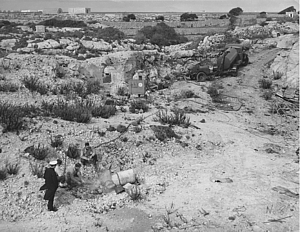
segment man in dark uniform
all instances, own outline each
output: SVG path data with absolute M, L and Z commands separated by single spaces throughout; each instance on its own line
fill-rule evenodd
M 58 177 L 55 171 L 55 168 L 57 164 L 57 160 L 49 162 L 50 166 L 50 167 L 46 169 L 44 174 L 45 184 L 46 191 L 44 196 L 44 200 L 48 200 L 48 210 L 51 211 L 57 211 L 57 209 L 53 206 L 54 198 L 56 191 L 59 185 Z

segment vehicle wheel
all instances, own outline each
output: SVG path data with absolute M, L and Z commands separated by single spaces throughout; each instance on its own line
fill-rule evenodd
M 197 81 L 199 82 L 203 82 L 207 80 L 207 74 L 204 72 L 199 72 L 197 75 Z

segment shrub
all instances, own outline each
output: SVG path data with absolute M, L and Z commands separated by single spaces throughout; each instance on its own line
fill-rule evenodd
M 93 94 L 98 94 L 103 87 L 101 85 L 100 81 L 98 80 L 94 81 L 88 81 L 86 84 L 86 93 L 85 93 L 86 95 Z
M 44 176 L 44 165 L 37 163 L 39 162 L 31 163 L 30 161 L 30 168 L 32 175 L 37 176 L 39 178 L 43 178 Z M 25 182 L 24 183 L 25 185 Z
M 63 143 L 64 139 L 62 135 L 57 135 L 55 136 L 54 136 L 50 138 L 51 140 L 51 146 L 55 148 L 60 147 L 64 144 Z
M 143 198 L 141 192 L 140 188 L 136 185 L 135 184 L 132 188 L 128 189 L 127 194 L 129 195 L 130 199 L 134 201 L 141 200 Z
M 176 108 L 172 110 L 173 114 L 168 114 L 167 110 L 163 111 L 161 110 L 156 113 L 156 117 L 155 120 L 156 120 L 163 124 L 175 125 L 182 126 L 186 128 L 190 126 L 190 118 L 186 116 L 185 112 L 183 110 Z
M 23 117 L 25 116 L 24 113 L 24 112 L 21 107 L 13 105 L 13 104 L 5 102 L 0 102 L 0 122 L 3 127 L 3 133 L 7 132 L 16 131 L 23 129 L 24 125 L 24 121 Z
M 101 105 L 99 106 L 94 106 L 92 109 L 92 116 L 95 117 L 99 117 L 107 119 L 116 114 L 117 109 L 116 108 L 114 105 Z
M 5 166 L 6 172 L 11 175 L 17 175 L 20 169 L 20 167 L 19 163 L 13 163 L 15 164 L 7 162 L 6 161 Z
M 50 153 L 49 148 L 45 147 L 44 145 L 38 144 L 38 145 L 36 148 L 35 145 L 33 150 L 32 148 L 32 150 L 29 154 L 35 158 L 35 159 L 40 160 L 44 160 L 48 155 Z
M 135 100 L 131 102 L 130 103 L 129 111 L 132 113 L 135 113 L 137 109 L 138 110 L 143 110 L 143 112 L 147 112 L 149 108 L 146 102 L 147 101 L 139 100 Z
M 92 115 L 91 111 L 92 112 L 91 108 L 85 105 L 81 102 L 77 100 L 74 101 L 76 102 L 70 102 L 60 99 L 59 99 L 55 102 L 50 103 L 43 100 L 42 104 L 42 108 L 44 111 L 45 115 L 47 115 L 61 118 L 61 119 L 69 121 L 75 121 L 79 123 L 86 123 L 90 122 Z
M 49 86 L 46 85 L 41 82 L 38 77 L 30 76 L 26 76 L 28 77 L 23 78 L 22 82 L 23 82 L 26 88 L 33 92 L 37 92 L 43 95 L 47 94 L 49 90 Z
M 272 80 L 264 78 L 263 78 L 258 81 L 259 83 L 260 88 L 265 89 L 270 89 L 272 85 Z
M 66 152 L 66 155 L 70 158 L 75 159 L 79 159 L 81 155 L 81 151 L 79 147 L 79 144 L 69 144 L 68 149 Z
M 137 36 L 138 34 L 137 43 L 139 40 L 144 41 L 142 40 L 141 39 L 143 34 L 152 44 L 155 44 L 159 46 L 166 46 L 183 43 L 188 41 L 188 39 L 176 33 L 175 29 L 169 26 L 163 22 L 159 23 L 158 22 L 156 26 L 147 26 L 138 31 Z
M 18 85 L 14 83 L 1 81 L 0 84 L 0 92 L 17 92 L 19 90 L 19 86 Z
M 7 177 L 7 172 L 5 168 L 1 168 L 3 169 L 0 169 L 0 180 L 5 180 Z
M 120 96 L 125 96 L 126 94 L 126 88 L 123 86 L 119 86 L 117 89 L 117 90 L 116 94 Z
M 270 90 L 265 92 L 264 92 L 262 96 L 266 101 L 267 99 L 267 101 L 272 99 L 273 93 L 274 92 Z
M 170 138 L 181 138 L 168 126 L 151 126 L 152 131 L 153 130 L 155 137 L 161 141 L 163 141 L 163 142 Z
M 283 73 L 276 71 L 277 72 L 273 71 L 273 78 L 274 80 L 278 80 L 282 78 L 281 77 L 283 76 Z

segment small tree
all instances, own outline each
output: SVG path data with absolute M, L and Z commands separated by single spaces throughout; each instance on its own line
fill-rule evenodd
M 58 8 L 57 13 L 59 14 L 63 13 L 63 12 L 62 8 Z
M 232 16 L 238 16 L 242 14 L 243 12 L 243 10 L 239 7 L 235 7 L 237 8 L 234 8 L 229 11 L 229 15 Z
M 195 14 L 185 13 L 180 16 L 180 21 L 194 21 L 198 19 L 198 16 Z
M 157 21 L 164 21 L 164 16 L 160 15 L 161 16 L 156 16 L 155 19 Z
M 129 14 L 126 16 L 130 19 L 128 20 L 136 20 L 136 16 L 133 14 Z

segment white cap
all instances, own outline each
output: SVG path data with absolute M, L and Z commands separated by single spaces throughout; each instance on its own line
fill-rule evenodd
M 50 161 L 49 164 L 52 165 L 57 165 L 57 160 L 52 160 L 54 161 Z

